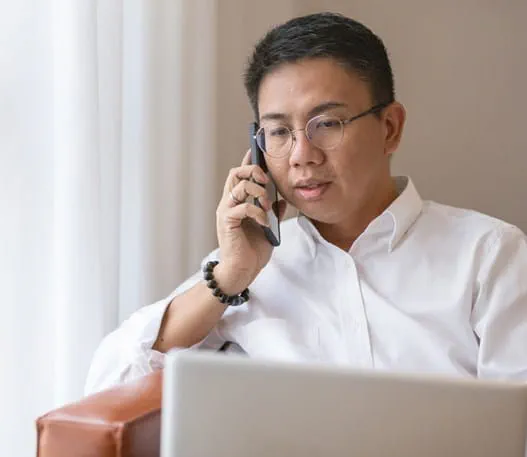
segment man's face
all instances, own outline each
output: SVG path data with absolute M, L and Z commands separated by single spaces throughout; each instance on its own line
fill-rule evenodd
M 397 146 L 399 135 L 395 135 L 389 121 L 385 119 L 392 106 L 383 111 L 380 119 L 371 114 L 344 126 L 342 140 L 338 146 L 330 150 L 319 149 L 308 141 L 303 131 L 294 132 L 296 139 L 289 154 L 280 158 L 266 156 L 267 164 L 283 197 L 308 217 L 322 223 L 336 224 L 348 219 L 368 205 L 369 200 L 381 189 L 386 189 L 386 182 L 390 179 L 389 156 Z M 261 125 L 265 128 L 270 114 L 284 116 L 277 121 L 293 130 L 303 129 L 314 113 L 321 114 L 318 108 L 329 103 L 339 105 L 321 111 L 325 114 L 334 115 L 344 120 L 371 108 L 373 104 L 368 85 L 357 76 L 332 59 L 318 58 L 282 65 L 264 77 L 260 86 L 258 101 Z M 319 187 L 312 188 L 313 184 L 323 184 Z M 310 183 L 309 189 L 303 186 Z

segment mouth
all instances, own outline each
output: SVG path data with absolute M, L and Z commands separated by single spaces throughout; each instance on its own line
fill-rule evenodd
M 295 194 L 303 200 L 308 201 L 316 201 L 322 198 L 323 195 L 327 190 L 331 183 L 329 182 L 301 182 L 294 186 Z

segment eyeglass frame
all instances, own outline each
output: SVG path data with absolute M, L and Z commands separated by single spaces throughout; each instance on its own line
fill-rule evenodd
M 296 139 L 296 135 L 293 133 L 300 131 L 304 131 L 306 137 L 311 144 L 313 144 L 311 138 L 309 138 L 307 131 L 307 127 L 314 119 L 328 115 L 323 113 L 309 119 L 303 129 L 291 129 L 284 125 L 283 127 L 287 129 L 290 133 L 292 140 L 289 150 L 285 154 L 278 156 L 271 155 L 260 146 L 258 139 L 259 132 L 264 129 L 264 127 L 260 127 L 254 136 L 257 143 L 262 152 L 275 158 L 281 158 L 285 157 L 293 150 Z M 379 103 L 368 109 L 347 119 L 339 119 L 342 133 L 344 130 L 344 126 L 347 125 L 356 120 L 379 111 L 390 105 L 394 101 L 393 101 Z M 330 148 L 323 148 L 326 150 L 330 150 L 339 146 L 342 141 L 342 136 L 338 144 Z M 315 144 L 314 146 L 318 148 Z

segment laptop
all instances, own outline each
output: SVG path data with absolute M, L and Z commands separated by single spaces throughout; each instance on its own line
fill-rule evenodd
M 193 351 L 181 351 L 168 353 L 164 373 L 162 416 L 161 457 L 268 457 L 272 456 L 307 457 L 359 456 L 382 457 L 527 457 L 527 384 L 410 374 L 357 370 L 318 364 L 309 365 L 251 359 L 243 356 Z

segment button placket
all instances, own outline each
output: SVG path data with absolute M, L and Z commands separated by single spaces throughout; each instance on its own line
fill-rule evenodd
M 343 283 L 347 285 L 344 287 L 340 302 L 340 311 L 342 326 L 343 336 L 346 343 L 350 362 L 354 365 L 364 368 L 369 368 L 373 367 L 373 361 L 369 331 L 367 323 L 365 308 L 360 285 L 360 280 L 355 263 L 351 255 L 347 254 L 345 261 L 346 269 L 345 275 L 346 279 Z

